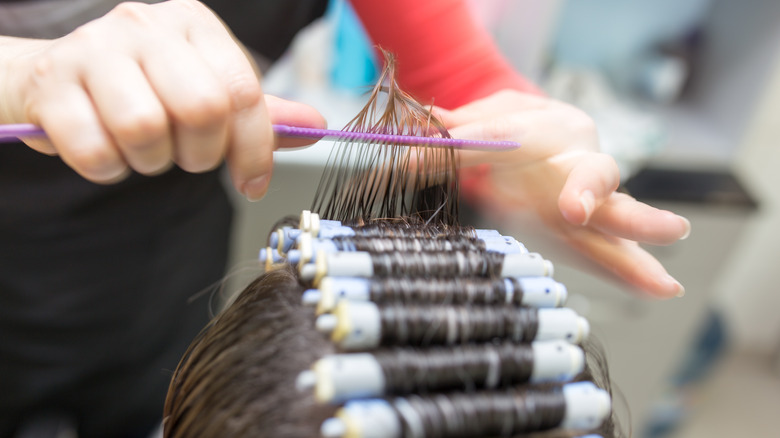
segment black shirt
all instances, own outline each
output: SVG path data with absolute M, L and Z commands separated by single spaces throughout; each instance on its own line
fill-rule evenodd
M 24 419 L 45 411 L 71 415 L 79 425 L 79 436 L 143 436 L 161 420 L 162 404 L 170 374 L 186 346 L 208 319 L 208 287 L 221 279 L 226 261 L 231 210 L 217 171 L 194 175 L 175 169 L 156 177 L 134 175 L 115 185 L 97 185 L 84 180 L 57 158 L 40 154 L 21 144 L 0 144 L 0 437 L 10 435 Z M 271 60 L 279 57 L 299 29 L 324 13 L 325 0 L 269 1 L 213 0 L 205 2 L 220 15 L 243 42 Z

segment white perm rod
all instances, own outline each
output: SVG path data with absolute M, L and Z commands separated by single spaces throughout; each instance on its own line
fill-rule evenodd
M 370 278 L 375 276 L 374 266 L 371 253 L 365 252 L 337 252 L 335 253 L 323 253 L 317 257 L 317 262 L 306 264 L 300 267 L 300 273 L 303 280 L 310 281 L 328 276 L 341 277 L 355 277 Z M 552 263 L 537 253 L 517 253 L 504 255 L 499 275 L 503 277 L 535 277 L 544 276 L 549 277 L 553 276 L 554 270 Z

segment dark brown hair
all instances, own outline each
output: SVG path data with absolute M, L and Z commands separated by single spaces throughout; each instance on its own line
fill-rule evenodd
M 261 275 L 243 291 L 227 309 L 213 319 L 191 344 L 174 373 L 164 408 L 164 433 L 166 437 L 264 437 L 291 438 L 318 436 L 319 425 L 335 410 L 331 407 L 317 406 L 312 398 L 296 392 L 294 380 L 299 372 L 309 367 L 315 360 L 332 351 L 332 345 L 315 330 L 313 310 L 300 305 L 302 289 L 292 268 L 288 266 Z
M 191 344 L 174 373 L 164 408 L 164 436 L 171 438 L 189 437 L 270 438 L 309 438 L 319 436 L 319 427 L 325 419 L 333 415 L 336 407 L 317 405 L 312 395 L 299 392 L 295 389 L 295 380 L 300 372 L 309 368 L 317 359 L 334 352 L 334 346 L 314 328 L 314 310 L 301 305 L 302 288 L 292 267 L 284 265 L 279 269 L 263 274 L 238 295 L 235 301 L 214 319 Z M 610 388 L 603 355 L 591 345 L 585 345 L 589 365 L 577 380 L 594 381 L 603 387 Z M 524 436 L 549 438 L 578 436 L 585 432 L 553 430 Z M 611 417 L 597 432 L 606 438 L 617 436 Z
M 366 144 L 341 141 L 334 146 L 316 193 L 312 211 L 319 213 L 322 218 L 339 220 L 352 224 L 364 224 L 376 219 L 419 217 L 425 222 L 449 225 L 458 224 L 458 186 L 456 174 L 456 153 L 450 148 L 405 145 L 400 143 Z M 410 95 L 399 88 L 396 79 L 396 61 L 391 53 L 384 51 L 384 69 L 366 104 L 354 119 L 343 130 L 387 134 L 436 137 L 450 137 L 443 123 Z

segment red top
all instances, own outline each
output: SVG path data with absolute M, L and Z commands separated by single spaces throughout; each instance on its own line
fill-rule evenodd
M 424 103 L 433 103 L 447 109 L 453 109 L 504 89 L 513 89 L 536 94 L 542 94 L 538 88 L 517 73 L 500 53 L 488 33 L 474 20 L 464 0 L 350 0 L 374 43 L 398 56 L 398 81 L 403 88 Z M 460 169 L 461 194 L 467 199 L 478 202 L 480 193 L 490 189 L 490 165 L 483 165 Z
M 443 108 L 452 109 L 506 88 L 541 94 L 535 86 L 515 72 L 498 50 L 488 33 L 474 20 L 466 3 L 460 0 L 351 0 L 354 7 L 374 43 L 395 54 L 398 60 L 398 79 L 401 87 L 425 103 L 433 103 Z

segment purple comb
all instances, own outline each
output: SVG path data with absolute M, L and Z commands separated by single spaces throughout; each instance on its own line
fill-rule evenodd
M 444 138 L 372 133 L 298 127 L 283 125 L 273 125 L 273 129 L 276 134 L 283 137 L 297 137 L 317 140 L 322 139 L 343 140 L 365 143 L 394 143 L 410 145 L 438 147 L 449 147 L 457 149 L 472 150 L 503 151 L 515 150 L 520 147 L 519 143 L 508 141 L 490 141 Z M 47 135 L 41 128 L 31 124 L 12 124 L 4 125 L 0 124 L 0 143 L 14 141 L 20 137 L 39 137 Z

